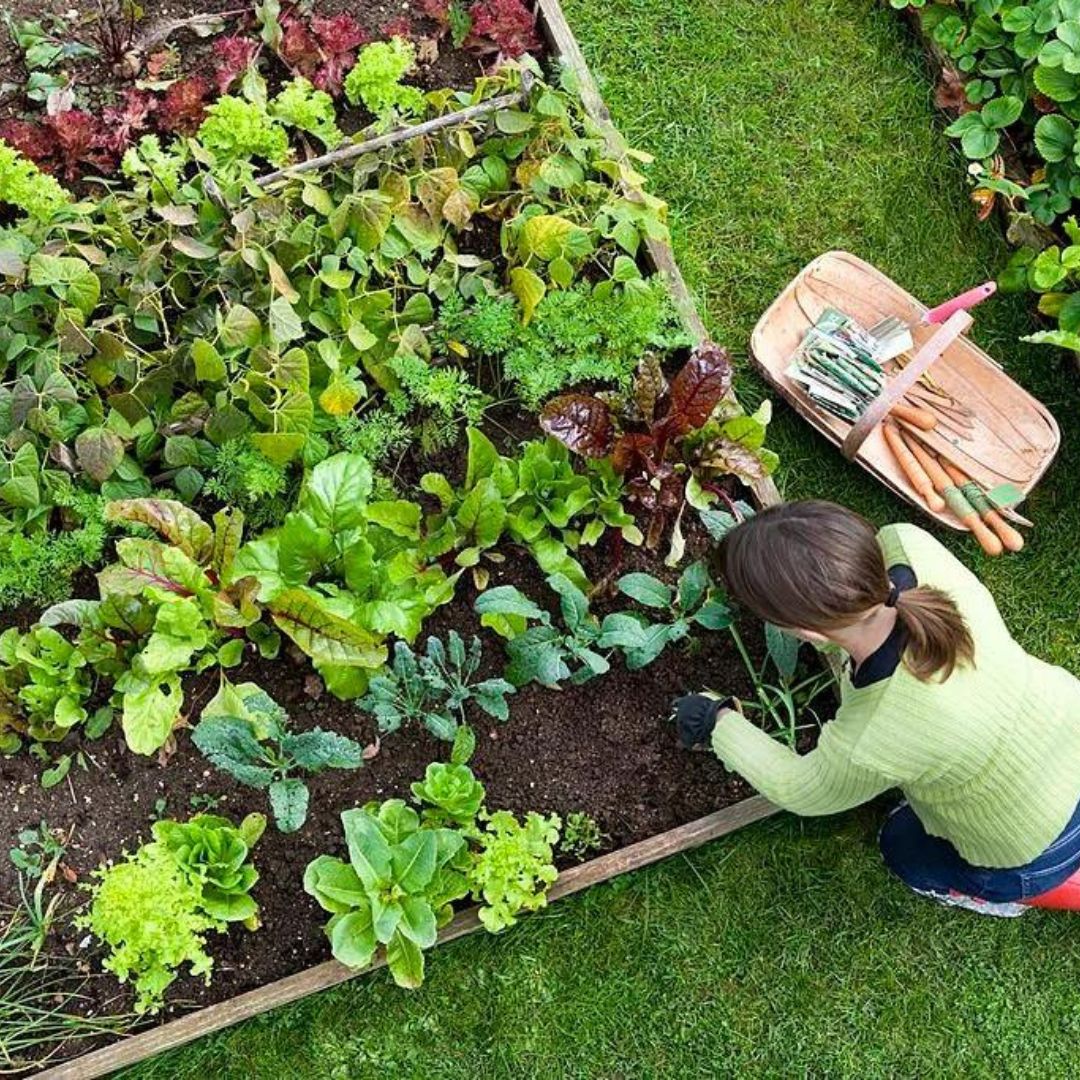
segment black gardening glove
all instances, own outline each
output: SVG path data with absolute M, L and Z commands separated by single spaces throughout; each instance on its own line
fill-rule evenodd
M 678 735 L 683 746 L 688 749 L 709 741 L 719 712 L 724 709 L 730 708 L 732 699 L 718 699 L 702 694 L 690 694 L 677 699 L 675 703 L 675 716 Z

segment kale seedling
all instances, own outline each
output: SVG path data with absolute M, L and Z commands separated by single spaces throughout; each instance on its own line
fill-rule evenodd
M 563 575 L 556 573 L 547 578 L 547 584 L 560 596 L 560 607 L 565 632 L 553 623 L 552 617 L 514 586 L 506 585 L 490 589 L 477 598 L 473 609 L 482 616 L 483 622 L 509 638 L 506 649 L 509 662 L 504 675 L 518 688 L 533 681 L 552 689 L 560 689 L 559 684 L 567 679 L 576 686 L 610 670 L 608 660 L 593 648 L 600 643 L 601 629 L 599 621 L 591 614 L 586 595 Z M 529 621 L 535 621 L 539 624 L 525 628 Z M 571 670 L 571 664 L 581 665 Z
M 44 875 L 48 876 L 51 869 L 58 865 L 66 852 L 66 845 L 58 830 L 51 830 L 43 820 L 38 827 L 22 829 L 17 835 L 18 846 L 11 848 L 9 854 L 12 864 L 30 880 L 36 880 Z
M 280 832 L 289 833 L 298 830 L 306 820 L 310 795 L 305 782 L 292 773 L 300 771 L 313 774 L 329 768 L 354 769 L 363 765 L 363 749 L 360 744 L 340 734 L 316 728 L 296 734 L 287 729 L 288 715 L 264 692 L 246 683 L 243 687 L 228 687 L 239 699 L 239 706 L 225 693 L 215 698 L 219 708 L 231 702 L 238 715 L 204 715 L 192 734 L 193 742 L 213 764 L 243 784 L 268 791 L 271 809 Z
M 396 642 L 392 666 L 371 680 L 368 694 L 359 703 L 361 708 L 372 713 L 377 719 L 380 733 L 394 732 L 406 722 L 423 723 L 436 738 L 453 740 L 464 718 L 464 706 L 470 700 L 491 717 L 501 721 L 508 719 L 509 711 L 506 696 L 515 692 L 515 686 L 501 678 L 473 681 L 482 657 L 482 642 L 474 635 L 468 649 L 457 631 L 450 631 L 446 645 L 437 637 L 428 637 L 424 655 L 417 656 L 405 642 Z
M 677 590 L 647 573 L 629 573 L 618 580 L 617 587 L 626 596 L 655 611 L 674 615 L 674 619 L 654 622 L 644 615 L 632 612 L 613 613 L 604 618 L 598 645 L 604 648 L 615 648 L 623 651 L 628 670 L 636 670 L 645 667 L 660 656 L 668 644 L 684 639 L 695 623 L 713 631 L 731 626 L 732 614 L 726 603 L 712 592 L 712 584 L 705 563 L 698 561 L 688 567 L 680 577 Z

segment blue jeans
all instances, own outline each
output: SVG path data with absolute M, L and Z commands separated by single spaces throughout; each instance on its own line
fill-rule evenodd
M 1025 866 L 1003 869 L 978 867 L 966 862 L 948 840 L 928 835 L 910 805 L 903 803 L 891 813 L 880 832 L 879 843 L 886 866 L 910 887 L 921 892 L 947 894 L 951 891 L 997 903 L 1017 902 L 1035 897 L 1060 885 L 1080 868 L 1080 804 L 1060 835 L 1041 855 Z

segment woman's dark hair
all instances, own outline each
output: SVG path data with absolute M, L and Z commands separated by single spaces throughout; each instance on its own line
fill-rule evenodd
M 891 599 L 891 583 L 873 525 L 856 513 L 826 501 L 798 501 L 770 507 L 731 530 L 719 547 L 719 570 L 733 599 L 762 619 L 783 628 L 805 629 L 825 633 L 854 625 Z M 941 590 L 921 585 L 898 593 L 894 604 L 907 635 L 904 663 L 923 682 L 939 674 L 944 682 L 958 665 L 973 663 L 974 651 L 972 636 L 954 601 Z

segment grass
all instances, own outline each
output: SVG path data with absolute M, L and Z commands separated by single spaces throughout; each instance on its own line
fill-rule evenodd
M 810 822 L 781 818 L 554 906 L 501 938 L 479 936 L 436 950 L 423 991 L 405 995 L 382 973 L 277 1012 L 129 1072 L 140 1080 L 304 1076 L 341 1080 L 368 1078 L 591 1078 L 1004 1076 L 1069 1070 L 1080 1033 L 1080 1005 L 1070 976 L 1077 954 L 1070 918 L 1036 913 L 1014 922 L 980 920 L 920 901 L 886 876 L 873 845 L 881 808 L 868 808 L 840 819 Z M 964 192 L 962 167 L 936 123 L 922 61 L 895 13 L 868 0 L 571 0 L 568 8 L 617 121 L 633 142 L 657 155 L 652 184 L 672 203 L 678 255 L 715 336 L 742 356 L 758 314 L 804 263 L 828 247 L 846 248 L 871 260 L 927 301 L 937 301 L 995 274 L 1005 254 L 995 227 L 976 225 Z M 1080 469 L 1074 378 L 1056 353 L 1016 343 L 1030 323 L 1022 299 L 998 299 L 978 311 L 976 337 L 1063 422 L 1065 441 L 1056 467 L 1029 505 L 1038 527 L 1023 554 L 991 563 L 960 537 L 954 549 L 982 572 L 1017 635 L 1031 649 L 1080 671 L 1080 576 L 1074 572 Z M 788 497 L 824 495 L 856 507 L 881 523 L 912 514 L 780 409 L 772 436 L 785 461 L 779 481 Z M 739 392 L 753 402 L 764 389 L 744 370 Z

